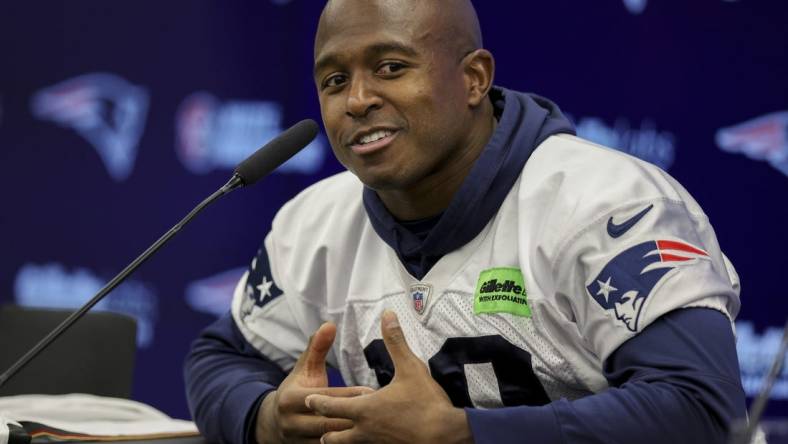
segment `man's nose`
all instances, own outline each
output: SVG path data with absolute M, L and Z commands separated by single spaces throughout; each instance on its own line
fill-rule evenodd
M 382 105 L 382 100 L 380 96 L 372 86 L 369 79 L 357 77 L 351 81 L 349 94 L 347 98 L 346 113 L 351 117 L 356 118 L 361 118 L 366 117 L 372 110 L 379 109 Z

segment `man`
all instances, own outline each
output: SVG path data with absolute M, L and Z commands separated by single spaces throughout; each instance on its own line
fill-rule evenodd
M 469 0 L 332 0 L 325 6 L 316 36 L 314 72 L 324 123 L 336 157 L 350 170 L 310 187 L 280 210 L 265 243 L 237 288 L 231 312 L 206 330 L 194 346 L 185 366 L 190 405 L 199 427 L 212 442 L 415 443 L 600 442 L 722 442 L 732 419 L 745 415 L 730 318 L 738 312 L 738 281 L 700 208 L 681 186 L 656 167 L 571 136 L 572 128 L 555 105 L 546 99 L 493 87 L 494 61 L 483 47 L 476 14 Z M 327 388 L 326 363 L 339 369 L 349 387 Z

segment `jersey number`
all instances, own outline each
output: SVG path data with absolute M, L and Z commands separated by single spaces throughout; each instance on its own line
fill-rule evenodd
M 490 363 L 497 379 L 501 400 L 504 406 L 529 405 L 544 405 L 550 401 L 532 368 L 530 354 L 514 345 L 498 335 L 488 336 L 449 338 L 435 355 L 429 359 L 428 364 L 432 376 L 446 392 L 456 407 L 473 407 L 464 368 L 466 364 Z M 394 366 L 382 339 L 375 339 L 364 350 L 368 364 L 374 371 L 381 387 L 390 383 L 394 374 Z

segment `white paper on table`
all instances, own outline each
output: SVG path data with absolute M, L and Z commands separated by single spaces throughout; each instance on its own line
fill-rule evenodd
M 103 397 L 86 394 L 69 394 L 67 395 L 23 395 L 0 397 L 0 417 L 10 418 L 18 422 L 26 421 L 40 423 L 55 428 L 82 434 L 105 436 L 199 433 L 193 422 L 171 418 L 159 410 L 140 402 L 118 398 Z

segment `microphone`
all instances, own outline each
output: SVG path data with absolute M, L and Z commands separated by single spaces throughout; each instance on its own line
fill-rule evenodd
M 311 142 L 316 136 L 318 132 L 318 125 L 312 119 L 305 119 L 292 126 L 239 164 L 236 168 L 234 174 L 240 177 L 245 185 L 251 185 L 274 170 Z
M 110 281 L 82 307 L 67 318 L 0 376 L 0 387 L 15 374 L 55 340 L 88 311 L 123 281 L 176 234 L 201 211 L 219 198 L 238 188 L 253 184 L 282 164 L 311 142 L 317 136 L 318 126 L 314 120 L 308 119 L 299 122 L 265 145 L 239 164 L 228 182 L 199 204 L 185 217 L 168 231 Z

